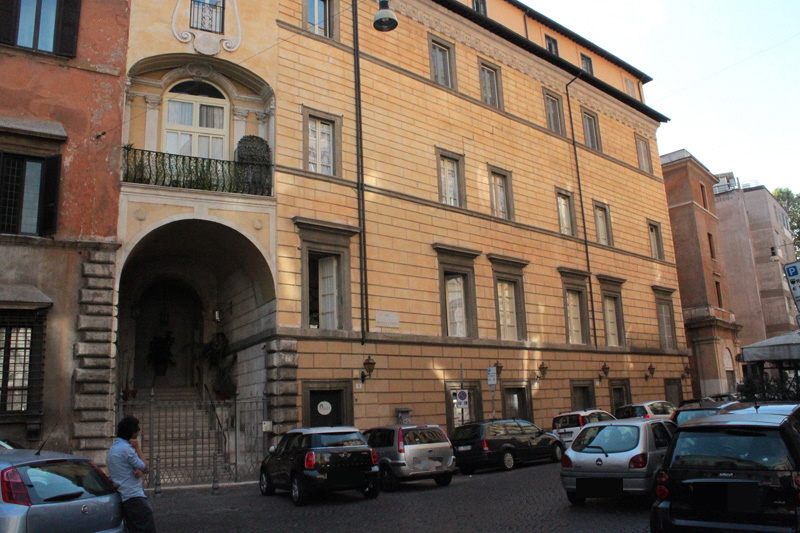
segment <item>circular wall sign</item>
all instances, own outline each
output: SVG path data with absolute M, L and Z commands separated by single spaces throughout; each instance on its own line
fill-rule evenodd
M 327 401 L 322 401 L 318 403 L 317 409 L 319 414 L 323 416 L 325 416 L 330 414 L 332 410 L 332 408 L 331 404 Z

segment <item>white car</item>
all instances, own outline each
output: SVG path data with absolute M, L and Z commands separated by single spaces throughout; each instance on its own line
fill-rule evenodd
M 591 409 L 589 410 L 581 410 L 561 413 L 553 418 L 552 433 L 557 435 L 564 445 L 565 449 L 569 447 L 572 441 L 586 424 L 596 422 L 601 422 L 616 419 L 613 415 L 605 411 L 597 409 Z

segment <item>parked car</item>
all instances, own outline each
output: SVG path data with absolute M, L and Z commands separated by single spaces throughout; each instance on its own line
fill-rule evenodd
M 703 398 L 695 398 L 683 400 L 680 402 L 679 407 L 681 407 L 687 404 L 700 402 L 703 401 L 729 402 L 738 401 L 738 394 L 734 393 L 721 393 L 717 394 L 701 397 Z
M 666 401 L 651 401 L 647 402 L 635 403 L 621 406 L 616 409 L 614 414 L 617 419 L 632 418 L 652 418 L 669 419 L 672 413 L 675 409 L 674 405 Z
M 499 466 L 506 470 L 510 470 L 520 463 L 537 460 L 551 460 L 558 463 L 563 453 L 564 446 L 555 434 L 546 432 L 531 422 L 513 419 L 469 423 L 455 428 L 451 438 L 454 447 L 457 465 L 462 473 L 468 475 L 473 473 L 477 468 L 495 467 Z
M 553 433 L 557 435 L 563 443 L 565 448 L 568 448 L 583 426 L 589 423 L 616 419 L 613 415 L 603 410 L 593 409 L 567 412 L 561 413 L 553 418 Z
M 711 399 L 704 399 L 693 403 L 685 403 L 673 411 L 669 419 L 679 425 L 690 419 L 700 417 L 716 415 L 726 408 L 744 405 L 734 401 L 715 401 Z
M 771 401 L 766 402 L 739 402 L 728 404 L 721 409 L 718 414 L 769 414 L 791 416 L 800 421 L 800 404 L 795 402 Z
M 800 528 L 800 475 L 798 461 L 800 457 L 800 422 L 791 414 L 758 413 L 723 414 L 689 420 L 679 427 L 658 474 L 657 501 L 651 510 L 651 531 L 656 533 L 683 531 L 778 531 L 797 532 Z
M 433 479 L 440 486 L 450 485 L 455 468 L 455 459 L 452 445 L 443 430 L 438 425 L 390 425 L 368 429 L 364 433 L 368 443 L 377 452 L 380 475 L 381 489 L 387 491 L 397 491 L 400 482 L 428 479 Z
M 588 424 L 582 429 L 562 458 L 561 481 L 569 502 L 573 504 L 583 504 L 587 498 L 619 497 L 625 494 L 648 496 L 654 492 L 656 475 L 676 428 L 670 420 L 634 418 Z
M 0 437 L 0 449 L 21 449 L 25 447 L 11 440 Z
M 0 454 L 0 531 L 11 533 L 54 531 L 61 533 L 87 533 L 92 532 L 123 533 L 125 529 L 122 514 L 120 497 L 112 483 L 102 471 L 88 459 L 68 454 L 26 449 L 1 449 Z
M 300 506 L 307 505 L 314 493 L 328 491 L 359 490 L 368 499 L 376 498 L 380 492 L 378 461 L 377 454 L 368 444 L 362 433 L 356 427 L 338 426 L 293 429 L 286 433 L 277 446 L 271 446 L 260 468 L 259 488 L 263 495 L 273 495 L 276 489 L 289 490 L 294 504 Z

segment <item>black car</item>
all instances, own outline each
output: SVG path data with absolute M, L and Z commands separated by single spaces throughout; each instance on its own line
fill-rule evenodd
M 470 423 L 455 428 L 451 438 L 455 453 L 457 466 L 463 474 L 469 475 L 479 468 L 499 466 L 506 470 L 512 470 L 516 464 L 536 460 L 545 460 L 560 461 L 565 447 L 556 435 L 544 431 L 531 422 L 521 420 L 507 419 Z
M 260 468 L 259 487 L 263 495 L 273 495 L 276 489 L 289 490 L 295 505 L 306 505 L 315 492 L 351 490 L 359 490 L 368 499 L 376 498 L 380 491 L 377 453 L 368 445 L 362 433 L 355 427 L 338 426 L 294 429 L 285 434 L 277 446 L 271 447 Z
M 800 421 L 791 414 L 753 413 L 723 414 L 689 420 L 680 426 L 667 452 L 661 469 L 657 475 L 656 502 L 651 511 L 651 531 L 656 533 L 684 531 L 800 531 L 800 429 Z

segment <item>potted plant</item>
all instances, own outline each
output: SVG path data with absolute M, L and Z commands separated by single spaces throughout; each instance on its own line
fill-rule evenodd
M 213 375 L 211 378 L 211 387 L 215 394 L 217 399 L 222 400 L 229 399 L 235 396 L 236 390 L 236 384 L 233 375 L 233 368 L 236 362 L 237 354 L 228 354 L 228 348 L 229 344 L 227 338 L 224 333 L 218 332 L 213 335 L 209 341 L 204 345 L 202 353 L 202 358 L 208 366 Z
M 168 330 L 162 335 L 157 335 L 151 340 L 147 357 L 148 362 L 153 368 L 156 376 L 165 376 L 169 366 L 173 366 L 176 364 L 172 356 L 172 346 L 174 342 L 174 338 L 172 332 Z

